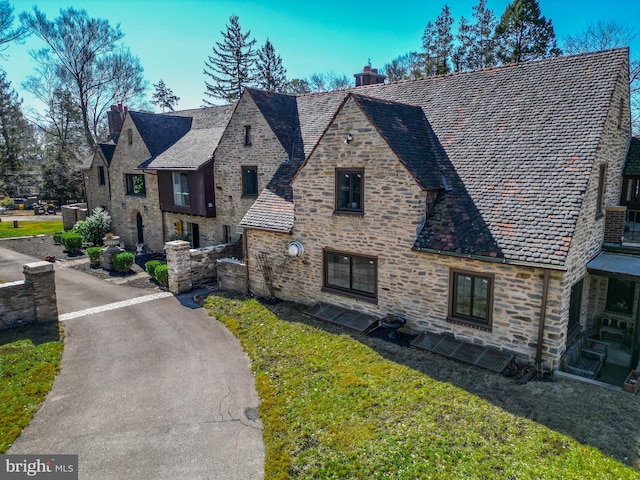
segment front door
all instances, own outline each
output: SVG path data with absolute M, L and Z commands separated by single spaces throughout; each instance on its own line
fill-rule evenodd
M 137 243 L 139 244 L 144 244 L 143 223 L 142 217 L 139 211 L 136 216 L 137 234 Z

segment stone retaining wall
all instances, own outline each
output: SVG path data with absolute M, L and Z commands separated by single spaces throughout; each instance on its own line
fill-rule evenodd
M 7 329 L 18 323 L 25 322 L 39 324 L 58 321 L 58 317 L 53 264 L 46 262 L 36 262 L 24 265 L 23 270 L 25 279 L 0 285 L 0 329 Z
M 224 258 L 217 261 L 218 283 L 220 291 L 226 291 L 243 293 L 247 293 L 247 267 L 245 262 L 232 258 Z
M 218 279 L 217 260 L 224 258 L 242 258 L 242 245 L 241 241 L 234 244 L 224 244 L 196 249 L 191 249 L 189 242 L 177 240 L 165 243 L 165 247 L 168 269 L 169 290 L 174 293 L 184 293 L 208 283 L 215 283 Z

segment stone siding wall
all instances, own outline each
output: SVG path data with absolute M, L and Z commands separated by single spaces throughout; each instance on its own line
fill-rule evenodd
M 25 280 L 0 284 L 0 329 L 6 329 L 16 322 L 30 322 L 38 324 L 58 321 L 58 316 L 53 263 L 45 262 L 37 262 L 25 265 L 23 269 Z
M 144 172 L 135 168 L 143 162 L 148 160 L 151 156 L 129 115 L 125 119 L 122 132 L 114 152 L 109 174 L 111 184 L 112 202 L 110 213 L 112 220 L 112 232 L 121 237 L 126 249 L 135 249 L 137 242 L 137 212 L 142 216 L 145 249 L 150 252 L 161 252 L 164 246 L 163 227 L 163 219 L 159 204 L 157 174 Z M 126 194 L 126 174 L 144 174 L 146 194 L 142 196 Z M 128 132 L 131 128 L 131 145 L 128 141 Z
M 108 211 L 112 210 L 109 185 L 110 181 L 108 167 L 99 147 L 98 147 L 95 154 L 90 168 L 83 171 L 86 195 L 87 195 L 87 207 L 90 212 L 97 207 L 103 207 Z M 100 185 L 99 167 L 104 167 L 105 184 Z
M 318 233 L 330 227 L 319 219 L 314 238 L 273 233 L 256 230 L 247 231 L 248 254 L 245 260 L 248 265 L 251 292 L 268 298 L 269 292 L 256 261 L 256 255 L 265 254 L 274 274 L 276 297 L 308 305 L 321 301 L 381 317 L 391 313 L 407 318 L 407 329 L 416 333 L 424 331 L 454 334 L 456 338 L 477 344 L 494 346 L 515 353 L 521 360 L 533 362 L 535 358 L 542 297 L 544 269 L 519 266 L 412 251 L 392 242 L 373 250 L 363 250 L 358 253 L 376 254 L 378 265 L 378 297 L 375 303 L 323 291 L 322 250 L 332 238 L 338 235 L 338 229 L 328 231 L 326 236 Z M 449 306 L 449 282 L 452 268 L 494 276 L 493 324 L 489 332 L 446 322 Z M 560 353 L 558 343 L 563 331 L 561 308 L 563 292 L 561 271 L 550 271 L 543 349 L 543 360 L 547 366 L 558 365 Z M 285 254 L 291 240 L 300 240 L 306 246 L 302 258 L 292 259 Z
M 216 217 L 212 223 L 206 225 L 205 230 L 212 244 L 223 243 L 223 225 L 229 226 L 233 240 L 239 237 L 240 231 L 238 225 L 256 198 L 242 196 L 242 166 L 257 166 L 258 184 L 258 193 L 265 188 L 282 162 L 288 159 L 288 153 L 284 149 L 250 95 L 245 93 L 240 100 L 215 153 L 214 168 L 214 175 L 216 202 Z M 245 126 L 251 126 L 252 142 L 251 146 L 245 146 Z
M 217 266 L 217 260 L 224 258 L 242 258 L 242 246 L 240 242 L 233 244 L 224 244 L 196 249 L 191 249 L 188 242 L 179 240 L 167 242 L 165 246 L 168 269 L 169 290 L 174 293 L 183 293 L 206 284 L 217 282 L 218 277 Z
M 65 205 L 61 207 L 61 211 L 63 222 L 63 228 L 66 232 L 72 229 L 77 221 L 85 220 L 87 216 L 88 208 L 87 203 L 80 203 L 76 204 Z

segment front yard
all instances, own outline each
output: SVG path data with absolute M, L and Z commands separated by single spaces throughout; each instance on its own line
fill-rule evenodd
M 264 426 L 265 478 L 519 478 L 638 478 L 638 471 L 623 464 L 640 467 L 638 450 L 640 403 L 630 394 L 567 380 L 517 385 L 512 379 L 374 338 L 346 334 L 343 330 L 304 318 L 301 306 L 285 303 L 268 308 L 253 300 L 234 300 L 210 296 L 206 305 L 240 340 L 251 360 L 261 401 L 260 416 Z

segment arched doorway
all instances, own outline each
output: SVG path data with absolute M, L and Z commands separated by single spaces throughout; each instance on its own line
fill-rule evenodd
M 144 243 L 143 222 L 142 215 L 138 211 L 136 215 L 137 238 L 137 244 L 142 244 Z

